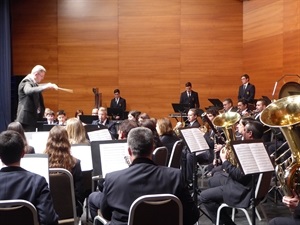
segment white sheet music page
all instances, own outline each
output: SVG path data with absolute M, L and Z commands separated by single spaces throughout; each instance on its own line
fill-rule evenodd
M 269 157 L 267 152 L 263 144 L 264 143 L 240 143 L 242 144 L 238 144 L 234 145 L 234 149 L 244 172 L 244 174 L 251 174 L 255 173 L 272 171 L 275 169 L 274 168 Z
M 81 162 L 80 161 L 82 171 L 88 171 L 93 169 L 92 160 L 91 150 L 91 146 L 87 145 L 86 146 L 84 145 L 80 146 L 80 145 L 78 146 L 71 146 L 71 154 L 76 158 L 80 160 Z
M 112 138 L 110 134 L 108 129 L 102 129 L 100 130 L 99 130 L 88 132 L 89 139 L 91 142 L 94 141 L 99 141 L 112 140 Z
M 188 129 L 182 129 L 181 132 L 191 152 L 203 151 L 209 149 L 209 147 L 204 137 L 202 132 L 198 129 L 200 128 L 190 128 Z
M 102 175 L 104 178 L 107 173 L 128 168 L 128 165 L 124 157 L 129 155 L 128 154 L 128 144 L 126 143 L 111 143 L 107 144 L 100 144 L 99 148 L 100 150 L 100 155 L 102 170 Z

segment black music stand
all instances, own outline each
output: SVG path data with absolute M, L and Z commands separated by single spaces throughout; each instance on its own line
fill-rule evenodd
M 223 104 L 221 100 L 219 99 L 213 98 L 215 99 L 208 99 L 213 105 L 215 107 L 219 109 L 222 109 L 223 108 Z
M 43 124 L 42 131 L 50 131 L 54 126 L 58 126 L 58 124 Z
M 118 115 L 122 121 L 124 118 L 124 110 L 120 108 L 107 108 L 108 116 L 109 116 L 113 119 L 117 119 L 116 118 Z
M 174 112 L 177 112 L 183 114 L 183 113 L 187 113 L 189 109 L 189 104 L 188 104 L 172 103 L 172 105 Z
M 98 116 L 96 115 L 79 115 L 79 117 L 80 121 L 86 124 L 91 124 L 94 122 L 92 121 L 96 121 L 98 120 Z

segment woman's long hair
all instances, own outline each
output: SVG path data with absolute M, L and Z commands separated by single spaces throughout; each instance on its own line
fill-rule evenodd
M 48 154 L 49 158 L 49 167 L 52 168 L 62 168 L 66 169 L 71 172 L 72 168 L 75 166 L 76 160 L 71 154 L 70 152 L 71 146 L 68 138 L 68 134 L 66 130 L 63 126 L 55 126 L 50 130 L 47 142 L 46 147 L 45 153 Z
M 79 119 L 75 118 L 71 118 L 66 121 L 66 128 L 68 135 L 70 144 L 88 143 L 88 141 L 86 137 L 86 133 L 84 127 Z

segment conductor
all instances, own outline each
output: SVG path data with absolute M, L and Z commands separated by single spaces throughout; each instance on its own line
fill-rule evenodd
M 17 116 L 16 121 L 21 123 L 25 131 L 35 131 L 36 124 L 37 120 L 43 118 L 45 108 L 43 99 L 42 92 L 47 89 L 53 89 L 57 90 L 58 86 L 52 83 L 48 83 L 40 86 L 38 85 L 44 78 L 46 71 L 44 67 L 40 65 L 36 65 L 32 70 L 30 74 L 27 75 L 20 83 L 18 87 L 18 103 Z

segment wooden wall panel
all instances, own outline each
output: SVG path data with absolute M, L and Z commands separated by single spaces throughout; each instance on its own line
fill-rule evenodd
M 172 112 L 171 103 L 178 102 L 180 93 L 185 90 L 184 85 L 187 81 L 192 81 L 194 90 L 199 92 L 202 109 L 210 104 L 206 98 L 215 97 L 222 99 L 232 97 L 235 101 L 237 89 L 240 84 L 240 76 L 243 72 L 242 65 L 242 2 L 229 0 L 150 0 L 131 0 L 127 1 L 119 0 L 80 0 L 76 1 L 68 0 L 47 0 L 43 1 L 29 0 L 25 2 L 18 0 L 13 0 L 12 8 L 13 28 L 13 63 L 14 75 L 24 71 L 28 72 L 37 63 L 43 64 L 48 70 L 45 81 L 55 82 L 60 86 L 74 89 L 74 94 L 51 91 L 45 93 L 46 104 L 54 110 L 65 109 L 68 115 L 72 117 L 76 108 L 82 108 L 88 115 L 94 104 L 93 87 L 98 87 L 102 94 L 103 106 L 108 106 L 115 88 L 119 88 L 123 97 L 127 99 L 128 110 L 136 109 L 148 113 L 154 117 L 163 117 Z M 33 6 L 37 12 L 42 12 L 40 20 L 32 19 L 30 13 Z M 36 27 L 44 34 L 32 36 L 31 31 L 36 31 Z M 35 54 L 42 51 L 41 55 Z

